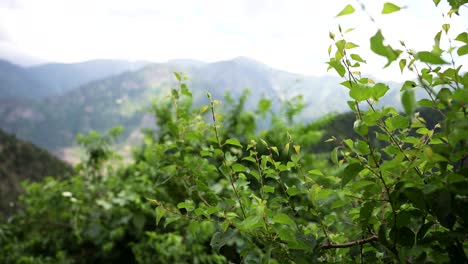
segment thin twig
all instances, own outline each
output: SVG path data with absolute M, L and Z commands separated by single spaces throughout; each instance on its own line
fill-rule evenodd
M 379 240 L 377 239 L 379 238 L 375 235 L 372 236 L 368 238 L 354 241 L 347 242 L 342 244 L 328 244 L 321 247 L 321 249 L 328 250 L 326 249 L 345 248 L 352 247 L 357 245 L 361 245 L 375 241 Z

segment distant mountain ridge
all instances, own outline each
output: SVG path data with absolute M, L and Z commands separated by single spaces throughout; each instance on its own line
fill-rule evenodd
M 92 81 L 101 79 L 120 74 L 127 71 L 133 71 L 138 70 L 150 63 L 146 61 L 106 60 L 101 59 L 99 60 L 94 60 L 78 63 L 51 63 L 25 68 L 33 77 L 49 89 L 55 94 L 66 92 L 72 89 Z
M 129 140 L 136 138 L 141 127 L 154 125 L 154 121 L 144 111 L 153 98 L 164 98 L 177 84 L 172 72 L 182 72 L 189 77 L 187 84 L 192 91 L 195 105 L 200 105 L 207 102 L 206 91 L 210 91 L 214 98 L 221 99 L 228 91 L 235 99 L 247 88 L 251 90 L 246 107 L 254 110 L 259 99 L 265 97 L 273 101 L 273 110 L 278 111 L 280 102 L 301 94 L 304 98 L 305 108 L 299 120 L 311 120 L 319 117 L 326 113 L 347 111 L 348 89 L 338 84 L 344 80 L 337 77 L 326 76 L 322 77 L 306 76 L 277 70 L 257 61 L 242 56 L 231 60 L 208 63 L 191 60 L 175 60 L 164 63 L 149 64 L 137 71 L 128 71 L 106 78 L 92 81 L 58 95 L 35 101 L 22 101 L 0 100 L 0 128 L 30 141 L 59 155 L 67 148 L 74 145 L 76 133 L 86 133 L 90 130 L 104 131 L 118 125 L 124 125 L 126 132 L 124 136 Z M 392 89 L 384 98 L 387 105 L 399 106 L 399 89 Z
M 45 87 L 41 83 L 34 79 L 34 77 L 30 75 L 26 68 L 21 67 L 4 60 L 0 60 L 0 98 L 11 99 L 37 98 L 42 96 L 45 92 Z
M 15 99 L 20 100 L 41 99 L 50 96 L 52 96 L 66 92 L 89 82 L 105 78 L 122 73 L 126 71 L 132 71 L 140 69 L 150 63 L 143 61 L 135 61 L 135 62 L 120 60 L 95 60 L 78 63 L 50 63 L 27 67 L 23 67 L 16 65 L 4 60 L 0 60 L 0 99 Z

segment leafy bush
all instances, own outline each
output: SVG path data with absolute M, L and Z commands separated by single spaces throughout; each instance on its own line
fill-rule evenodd
M 331 41 L 329 66 L 345 79 L 342 85 L 349 90 L 349 105 L 355 116 L 354 127 L 356 137 L 343 139 L 331 137 L 336 146 L 327 158 L 310 152 L 310 147 L 320 139 L 327 117 L 316 124 L 290 124 L 301 103 L 285 105 L 284 118 L 273 117 L 269 111 L 272 102 L 261 100 L 257 111 L 243 112 L 243 97 L 223 114 L 222 103 L 206 93 L 210 103 L 194 110 L 191 105 L 191 94 L 185 83 L 186 77 L 179 73 L 174 73 L 180 85 L 173 89 L 169 100 L 154 102 L 149 111 L 157 117 L 158 131 L 146 131 L 143 146 L 135 150 L 133 163 L 118 167 L 109 148 L 113 132 L 103 137 L 94 134 L 80 138 L 89 155 L 88 161 L 79 167 L 77 176 L 61 181 L 52 179 L 27 185 L 24 198 L 25 210 L 0 227 L 1 261 L 17 263 L 134 263 L 189 263 L 285 263 L 354 262 L 467 263 L 468 184 L 466 164 L 468 77 L 455 62 L 446 63 L 446 59 L 467 54 L 468 32 L 462 32 L 445 48 L 441 46 L 441 38 L 448 38 L 449 27 L 448 23 L 436 34 L 434 50 L 416 52 L 401 43 L 401 50 L 386 44 L 381 29 L 370 39 L 371 51 L 388 59 L 387 67 L 396 61 L 402 71 L 415 72 L 417 80 L 404 82 L 400 91 L 405 114 L 391 107 L 380 107 L 378 103 L 389 89 L 387 85 L 362 76 L 358 68 L 365 62 L 364 57 L 351 51 L 358 45 L 346 40 L 346 29 L 330 34 Z M 431 108 L 443 117 L 437 124 L 429 124 L 419 113 L 419 107 Z M 267 117 L 271 120 L 271 128 L 255 135 L 257 120 Z M 452 8 L 447 15 L 452 17 L 466 1 L 448 1 Z M 386 2 L 381 13 L 385 14 L 398 11 L 400 7 Z M 415 100 L 414 89 L 423 89 L 429 94 L 427 99 Z M 337 16 L 350 15 L 356 10 L 349 4 Z

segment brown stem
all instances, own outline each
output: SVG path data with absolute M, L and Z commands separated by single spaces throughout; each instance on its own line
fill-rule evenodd
M 352 247 L 356 245 L 361 245 L 375 241 L 379 240 L 377 239 L 379 238 L 375 235 L 371 236 L 371 237 L 359 240 L 347 242 L 342 244 L 328 244 L 321 247 L 321 249 L 325 249 L 324 250 L 328 249 L 341 248 L 345 248 Z
M 235 187 L 233 173 L 231 168 L 229 175 L 229 180 L 237 199 L 244 219 L 246 218 L 246 214 L 237 188 Z M 219 148 L 222 149 L 223 145 L 221 142 L 216 124 L 216 118 L 214 110 L 214 101 L 210 99 L 210 105 L 212 116 L 213 125 L 215 133 L 215 134 Z M 223 165 L 228 168 L 227 162 L 225 157 L 223 153 L 222 157 L 223 161 Z

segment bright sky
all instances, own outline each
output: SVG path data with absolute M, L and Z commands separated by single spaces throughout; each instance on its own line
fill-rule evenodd
M 325 1 L 301 0 L 147 0 L 0 0 L 0 56 L 18 63 L 25 63 L 35 60 L 41 61 L 72 62 L 101 58 L 144 60 L 159 62 L 180 58 L 194 59 L 209 62 L 228 59 L 239 56 L 246 56 L 265 63 L 272 67 L 292 72 L 310 75 L 321 75 L 326 73 L 327 49 L 330 42 L 327 32 L 336 30 L 338 22 L 345 28 L 356 27 L 349 37 L 363 48 L 362 55 L 371 64 L 363 70 L 379 78 L 397 80 L 401 78 L 396 63 L 391 71 L 377 70 L 386 63 L 384 59 L 373 59 L 364 51 L 369 44 L 369 37 L 376 33 L 376 27 L 360 9 L 356 0 L 329 0 Z M 409 7 L 391 15 L 380 15 L 384 1 L 374 0 L 361 0 L 369 13 L 373 15 L 387 39 L 404 40 L 412 49 L 431 50 L 433 39 L 443 21 L 453 23 L 450 32 L 455 35 L 468 29 L 468 10 L 462 10 L 461 16 L 451 20 L 441 17 L 446 8 L 435 8 L 431 0 L 393 0 L 396 5 Z M 348 2 L 356 6 L 356 14 L 340 18 L 334 17 Z

